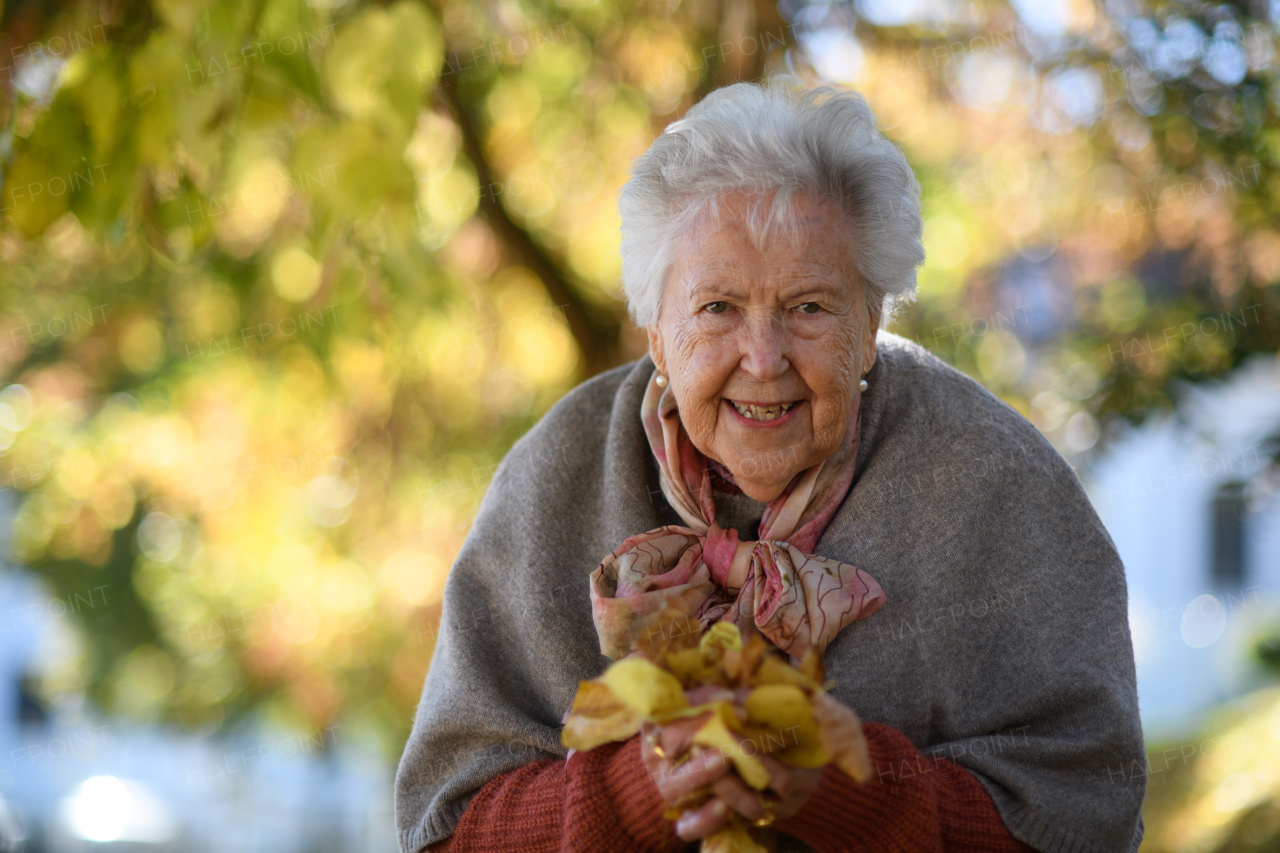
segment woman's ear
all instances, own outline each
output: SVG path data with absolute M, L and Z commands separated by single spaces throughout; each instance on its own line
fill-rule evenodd
M 879 327 L 880 316 L 878 311 L 868 309 L 869 319 L 863 345 L 862 374 L 869 372 L 874 365 L 877 356 L 876 339 Z
M 649 353 L 659 372 L 665 375 L 667 374 L 663 345 L 663 341 L 660 333 L 655 326 L 650 326 L 646 328 L 648 338 L 649 348 Z

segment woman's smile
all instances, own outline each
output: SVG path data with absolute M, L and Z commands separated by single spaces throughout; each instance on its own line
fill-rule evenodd
M 778 403 L 774 403 L 725 399 L 724 403 L 734 419 L 743 425 L 752 428 L 769 428 L 781 426 L 792 420 L 804 401 L 800 400 Z

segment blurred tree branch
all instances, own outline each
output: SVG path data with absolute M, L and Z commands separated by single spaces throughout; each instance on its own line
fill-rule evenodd
M 501 184 L 502 178 L 496 175 L 486 156 L 472 105 L 465 102 L 459 90 L 457 74 L 444 74 L 437 86 L 437 90 L 461 132 L 464 153 L 474 168 L 480 189 L 479 197 L 480 215 L 509 250 L 536 275 L 553 303 L 563 310 L 565 318 L 582 354 L 586 376 L 591 376 L 620 363 L 620 324 L 617 319 L 604 317 L 580 296 L 561 267 L 527 230 L 515 223 L 491 188 Z M 463 61 L 456 51 L 448 51 L 445 60 L 445 68 L 462 67 Z

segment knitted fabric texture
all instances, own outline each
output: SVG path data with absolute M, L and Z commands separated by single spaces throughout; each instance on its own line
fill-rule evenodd
M 687 847 L 662 816 L 664 805 L 641 760 L 638 737 L 623 744 L 609 744 L 587 753 L 577 753 L 570 761 L 540 760 L 491 780 L 473 799 L 453 835 L 429 848 L 432 853 L 475 853 L 498 850 L 527 853 L 562 851 L 619 851 L 623 853 L 674 853 Z M 777 829 L 821 851 L 857 853 L 1035 853 L 1033 848 L 1015 839 L 1003 823 L 989 795 L 971 773 L 947 760 L 922 756 L 901 732 L 870 722 L 863 727 L 877 778 L 861 786 L 830 764 L 824 770 L 817 790 L 799 813 L 774 825 Z

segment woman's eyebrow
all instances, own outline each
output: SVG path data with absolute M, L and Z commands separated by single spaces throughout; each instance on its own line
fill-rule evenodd
M 694 296 L 708 292 L 739 294 L 749 289 L 749 286 L 734 276 L 704 275 L 695 276 L 689 291 Z
M 784 283 L 779 289 L 778 295 L 781 299 L 788 300 L 807 295 L 831 295 L 840 296 L 846 291 L 843 281 L 827 276 L 801 276 Z M 740 297 L 754 290 L 750 284 L 731 278 L 709 277 L 696 280 L 687 290 L 691 299 L 704 298 L 708 295 L 719 295 Z
M 782 284 L 779 292 L 784 298 L 801 293 L 824 293 L 843 294 L 846 289 L 846 283 L 840 278 L 827 274 L 817 274 L 807 275 L 801 274 Z

